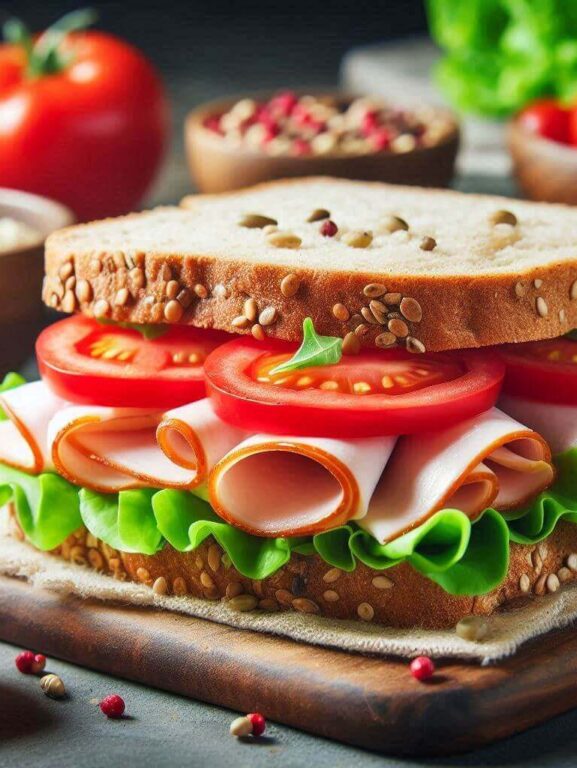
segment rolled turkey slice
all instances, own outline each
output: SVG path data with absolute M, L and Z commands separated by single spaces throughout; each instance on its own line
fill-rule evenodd
M 408 436 L 400 439 L 371 500 L 367 515 L 358 523 L 381 543 L 391 541 L 422 523 L 443 507 L 460 509 L 473 519 L 490 505 L 502 511 L 520 506 L 553 482 L 554 474 L 549 446 L 542 437 L 494 407 L 485 413 L 442 432 Z
M 211 503 L 218 515 L 233 525 L 250 533 L 265 537 L 310 535 L 345 523 L 350 519 L 365 516 L 371 496 L 396 442 L 396 437 L 369 438 L 344 441 L 326 438 L 292 437 L 277 437 L 258 435 L 247 439 L 225 456 L 216 466 L 209 477 L 209 494 Z
M 577 446 L 577 406 L 543 403 L 510 396 L 501 396 L 499 406 L 504 412 L 542 434 L 550 446 L 554 454 L 561 453 Z
M 193 489 L 204 482 L 211 467 L 228 451 L 245 437 L 245 433 L 223 423 L 214 413 L 208 400 L 204 399 L 170 411 L 163 415 L 135 409 L 120 409 L 92 406 L 70 406 L 56 414 L 50 423 L 49 432 L 52 459 L 58 472 L 75 484 L 103 492 L 111 492 L 144 487 Z
M 64 401 L 56 397 L 43 382 L 39 381 L 17 387 L 0 395 L 0 407 L 9 419 L 0 422 L 0 462 L 26 472 L 36 474 L 52 468 L 47 439 L 48 425 L 53 416 L 66 405 Z

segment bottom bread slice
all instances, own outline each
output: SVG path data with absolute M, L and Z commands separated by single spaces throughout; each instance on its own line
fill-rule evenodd
M 146 584 L 160 594 L 190 595 L 211 600 L 229 600 L 244 595 L 254 598 L 234 601 L 230 606 L 271 612 L 292 610 L 340 619 L 354 619 L 402 628 L 417 627 L 439 629 L 454 626 L 464 615 L 489 615 L 502 606 L 518 603 L 519 599 L 535 599 L 544 594 L 557 591 L 562 585 L 577 579 L 577 525 L 562 521 L 550 537 L 536 545 L 527 546 L 511 544 L 509 573 L 499 587 L 486 595 L 475 597 L 451 596 L 439 586 L 404 563 L 384 571 L 375 571 L 361 564 L 351 574 L 332 567 L 318 556 L 293 555 L 290 562 L 270 577 L 257 581 L 244 577 L 236 571 L 219 545 L 210 538 L 193 552 L 181 553 L 168 545 L 152 556 L 117 551 L 82 528 L 67 538 L 52 554 L 81 566 L 86 566 L 120 580 Z M 23 539 L 22 531 L 16 526 L 16 534 Z

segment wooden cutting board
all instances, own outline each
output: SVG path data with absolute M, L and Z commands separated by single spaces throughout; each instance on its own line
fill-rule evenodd
M 438 664 L 438 672 L 429 684 L 418 683 L 410 676 L 406 662 L 358 655 L 300 644 L 290 640 L 227 627 L 204 620 L 139 607 L 104 604 L 40 590 L 14 578 L 0 577 L 0 637 L 5 641 L 101 671 L 242 712 L 261 711 L 269 719 L 336 740 L 390 754 L 417 755 L 443 755 L 469 750 L 527 729 L 577 705 L 577 632 L 571 627 L 527 644 L 515 657 L 496 666 L 486 668 L 453 661 Z

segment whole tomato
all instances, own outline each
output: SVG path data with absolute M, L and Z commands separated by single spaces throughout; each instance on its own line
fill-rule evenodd
M 562 143 L 570 143 L 570 112 L 555 101 L 546 99 L 537 101 L 527 107 L 520 113 L 519 120 L 524 127 L 545 138 Z
M 163 158 L 169 127 L 169 110 L 163 87 L 153 67 L 137 49 L 112 35 L 90 31 L 78 31 L 79 15 L 70 14 L 40 36 L 32 38 L 22 24 L 14 21 L 8 30 L 12 43 L 0 44 L 0 186 L 15 188 L 45 195 L 70 206 L 81 221 L 124 213 L 138 206 L 152 182 Z

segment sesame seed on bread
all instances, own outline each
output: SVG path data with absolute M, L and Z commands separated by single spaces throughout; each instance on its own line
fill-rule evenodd
M 323 178 L 276 181 L 238 192 L 185 198 L 181 205 L 68 228 L 54 233 L 47 240 L 44 300 L 53 308 L 121 321 L 144 323 L 175 322 L 300 342 L 303 318 L 311 316 L 319 333 L 344 336 L 354 331 L 364 347 L 406 346 L 412 351 L 433 351 L 556 337 L 577 326 L 577 210 L 567 207 L 446 191 Z M 320 212 L 329 215 L 339 229 L 335 237 L 322 236 Z M 252 297 L 258 306 L 257 320 L 245 317 L 245 302 Z M 278 222 L 266 227 L 258 216 Z

